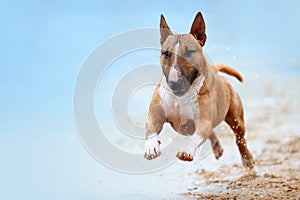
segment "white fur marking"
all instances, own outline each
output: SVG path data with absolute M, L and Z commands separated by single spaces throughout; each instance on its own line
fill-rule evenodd
M 151 134 L 146 141 L 144 145 L 145 154 L 145 158 L 146 157 L 150 159 L 154 158 L 160 155 L 160 140 L 157 134 L 155 133 L 153 134 Z
M 177 42 L 175 46 L 174 53 L 175 56 L 174 63 L 171 64 L 170 70 L 169 74 L 168 79 L 170 81 L 178 82 L 177 81 L 179 78 L 179 72 L 175 67 L 177 64 L 177 58 L 178 54 L 177 56 L 179 49 L 179 42 Z
M 195 133 L 192 137 L 193 137 L 191 142 L 186 149 L 187 150 L 182 151 L 190 154 L 192 154 L 194 156 L 195 153 L 198 147 L 202 145 L 206 140 L 206 139 L 199 135 Z
M 170 70 L 169 75 L 169 79 L 168 77 L 169 81 L 172 81 L 177 82 L 179 78 L 179 77 L 178 73 L 179 74 L 178 70 L 173 67 L 171 67 Z
M 174 68 L 177 63 L 177 59 L 179 47 L 179 41 L 178 41 L 175 46 L 175 50 L 174 51 L 175 55 L 174 64 L 173 62 L 173 66 Z
M 167 116 L 173 116 L 179 113 L 183 123 L 188 119 L 192 119 L 196 124 L 195 124 L 197 127 L 197 122 L 199 117 L 198 96 L 198 94 L 200 90 L 203 85 L 205 79 L 206 78 L 202 75 L 196 79 L 190 87 L 189 91 L 182 96 L 179 97 L 173 94 L 172 90 L 169 87 L 166 81 L 166 78 L 163 74 L 160 83 L 159 94 L 161 98 L 161 102 L 160 102 L 165 111 Z M 175 108 L 177 112 L 172 112 Z

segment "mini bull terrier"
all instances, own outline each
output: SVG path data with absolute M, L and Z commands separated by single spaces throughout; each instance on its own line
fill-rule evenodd
M 219 141 L 214 132 L 213 129 L 224 120 L 230 126 L 234 133 L 236 138 L 236 143 L 242 158 L 243 165 L 247 168 L 253 168 L 254 163 L 253 158 L 246 145 L 245 134 L 245 128 L 242 103 L 239 96 L 234 90 L 230 83 L 223 77 L 216 73 L 220 71 L 235 77 L 242 83 L 243 77 L 234 69 L 222 64 L 215 65 L 213 66 L 209 65 L 202 51 L 202 49 L 206 41 L 205 22 L 200 12 L 196 15 L 189 34 L 184 34 L 174 35 L 168 26 L 163 15 L 161 15 L 160 28 L 161 37 L 160 42 L 162 46 L 160 60 L 162 68 L 162 75 L 160 83 L 156 87 L 149 109 L 148 117 L 146 127 L 145 158 L 150 160 L 160 156 L 160 140 L 158 136 L 162 129 L 165 122 L 170 123 L 174 130 L 181 134 L 193 137 L 192 141 L 184 150 L 177 153 L 177 157 L 181 160 L 186 161 L 193 161 L 195 152 L 208 138 L 210 140 L 216 160 L 222 155 L 223 151 Z

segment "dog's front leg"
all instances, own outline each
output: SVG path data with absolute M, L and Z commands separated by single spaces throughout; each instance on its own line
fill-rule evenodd
M 206 133 L 210 132 L 212 131 L 210 123 L 208 121 L 206 122 L 202 122 L 198 127 L 192 137 L 192 140 L 185 149 L 180 151 L 177 153 L 177 157 L 181 160 L 186 161 L 192 161 L 194 157 L 196 150 L 206 141 L 208 137 Z
M 145 158 L 150 160 L 160 156 L 161 153 L 160 148 L 160 143 L 161 143 L 159 138 L 158 135 L 161 131 L 163 127 L 163 125 L 166 121 L 166 118 L 165 113 L 161 104 L 160 103 L 160 98 L 158 94 L 159 93 L 155 93 L 150 105 L 149 110 L 148 117 L 146 125 L 146 141 L 144 145 L 145 152 L 144 156 Z
M 192 161 L 194 157 L 196 150 L 205 142 L 212 132 L 212 111 L 210 101 L 210 96 L 208 95 L 203 95 L 201 99 L 202 100 L 198 102 L 199 104 L 199 108 L 200 112 L 199 121 L 198 121 L 195 133 L 193 134 L 191 143 L 183 150 L 182 150 L 177 153 L 177 157 L 181 160 L 186 161 Z

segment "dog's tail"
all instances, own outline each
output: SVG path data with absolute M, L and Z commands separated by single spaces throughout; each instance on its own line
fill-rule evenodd
M 236 70 L 224 64 L 216 64 L 215 67 L 216 65 L 217 71 L 219 71 L 235 77 L 236 78 L 241 82 L 243 82 L 243 78 L 241 74 Z

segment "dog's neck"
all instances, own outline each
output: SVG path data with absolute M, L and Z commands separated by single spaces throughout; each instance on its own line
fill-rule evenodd
M 205 76 L 202 74 L 195 79 L 189 89 L 184 95 L 180 96 L 175 96 L 172 90 L 167 83 L 165 75 L 163 74 L 161 79 L 160 86 L 163 91 L 162 94 L 164 94 L 167 96 L 171 96 L 174 98 L 183 105 L 188 103 L 192 101 L 190 100 L 197 98 L 198 94 L 202 87 L 205 80 Z

